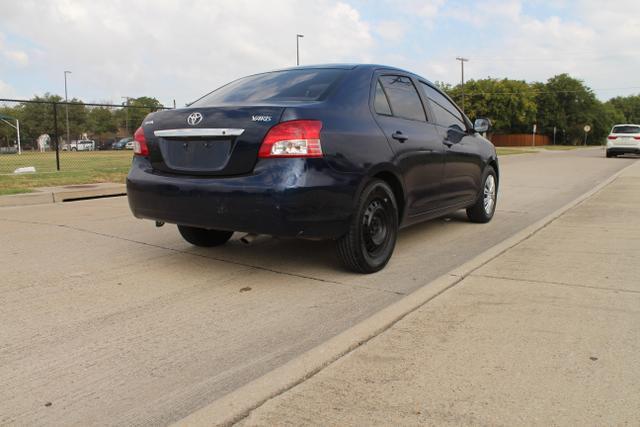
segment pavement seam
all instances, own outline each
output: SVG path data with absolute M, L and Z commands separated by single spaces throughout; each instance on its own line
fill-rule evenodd
M 564 282 L 548 281 L 534 279 L 524 278 L 514 278 L 502 276 L 493 275 L 477 274 L 472 274 L 471 277 L 477 277 L 493 279 L 498 279 L 510 281 L 523 282 L 561 286 L 591 289 L 617 293 L 620 292 L 625 293 L 640 294 L 640 291 L 616 288 L 604 287 L 593 286 L 568 283 Z
M 328 284 L 345 286 L 353 288 L 380 292 L 400 296 L 406 296 L 407 294 L 403 292 L 390 290 L 381 288 L 374 288 L 366 286 L 335 281 L 294 273 L 276 270 L 271 268 L 215 257 L 204 254 L 195 253 L 181 250 L 122 237 L 94 231 L 68 225 L 42 222 L 0 218 L 0 221 L 65 228 L 71 230 L 81 232 L 128 242 L 170 251 L 173 252 L 217 261 L 239 266 L 246 267 L 282 275 L 316 281 Z

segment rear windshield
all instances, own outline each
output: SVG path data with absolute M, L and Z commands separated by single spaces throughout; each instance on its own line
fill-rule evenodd
M 634 126 L 623 125 L 619 126 L 614 126 L 612 133 L 625 134 L 631 134 L 640 133 L 640 126 Z
M 296 101 L 305 102 L 321 100 L 347 71 L 343 69 L 301 69 L 272 72 L 246 77 L 235 81 L 214 91 L 194 102 L 191 106 L 202 107 L 226 104 Z

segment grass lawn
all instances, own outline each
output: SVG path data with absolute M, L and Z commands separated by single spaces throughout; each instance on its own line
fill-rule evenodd
M 542 147 L 546 150 L 558 151 L 573 150 L 578 148 L 582 148 L 580 146 L 560 145 L 549 145 Z
M 528 149 L 524 148 L 520 148 L 514 147 L 515 148 L 507 147 L 496 147 L 496 149 L 498 156 L 507 155 L 520 154 L 535 153 L 539 152 L 536 150 Z
M 132 151 L 121 151 L 66 152 L 60 152 L 60 171 L 56 171 L 56 165 L 55 152 L 25 152 L 21 155 L 13 154 L 0 154 L 0 195 L 14 194 L 29 192 L 35 187 L 58 186 L 74 184 L 109 182 L 123 182 L 131 163 Z M 17 167 L 35 166 L 37 172 L 28 174 L 16 175 L 11 174 Z

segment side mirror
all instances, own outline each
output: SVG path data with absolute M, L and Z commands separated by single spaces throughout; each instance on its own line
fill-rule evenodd
M 489 131 L 491 124 L 490 120 L 486 118 L 477 118 L 474 123 L 474 130 L 479 133 L 483 133 Z

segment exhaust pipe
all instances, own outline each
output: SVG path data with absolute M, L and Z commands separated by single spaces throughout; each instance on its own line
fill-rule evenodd
M 247 245 L 249 245 L 255 241 L 259 234 L 249 233 L 240 238 L 240 240 L 241 242 Z

